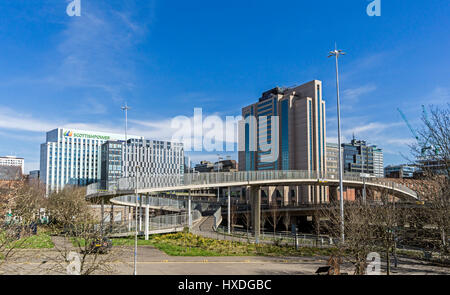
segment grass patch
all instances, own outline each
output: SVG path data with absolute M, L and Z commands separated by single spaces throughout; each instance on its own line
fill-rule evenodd
M 54 248 L 54 245 L 51 239 L 51 236 L 45 233 L 39 233 L 41 234 L 34 235 L 27 237 L 22 238 L 18 240 L 10 242 L 6 248 L 25 249 L 49 249 Z
M 147 245 L 153 246 L 171 256 L 272 256 L 276 257 L 297 256 L 328 256 L 332 253 L 332 249 L 326 248 L 327 249 L 304 247 L 297 250 L 291 246 L 281 246 L 261 244 L 257 245 L 249 243 L 230 241 L 225 241 L 206 238 L 188 233 L 174 233 L 176 234 L 157 235 L 153 236 L 147 241 L 139 239 L 137 244 L 142 246 Z M 118 246 L 134 246 L 134 238 L 127 238 L 113 239 L 113 245 Z

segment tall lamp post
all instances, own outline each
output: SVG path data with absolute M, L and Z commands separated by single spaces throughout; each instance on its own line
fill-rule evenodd
M 335 49 L 336 50 L 328 52 L 330 53 L 329 57 L 335 56 L 336 70 L 336 77 L 337 99 L 337 112 L 338 134 L 338 142 L 339 164 L 339 178 L 340 204 L 341 226 L 341 242 L 343 243 L 345 242 L 344 223 L 344 210 L 343 187 L 343 162 L 341 150 L 342 149 L 341 144 L 341 136 L 340 113 L 340 104 L 339 81 L 339 73 L 338 60 L 341 55 L 347 54 L 341 50 L 337 50 L 336 46 Z
M 128 159 L 127 154 L 127 150 L 126 146 L 127 140 L 127 113 L 129 109 L 131 109 L 127 104 L 126 102 L 124 107 L 123 105 L 121 108 L 124 112 L 125 114 L 125 158 L 123 162 L 124 162 L 124 177 L 127 177 L 127 163 Z
M 138 200 L 139 196 L 138 193 L 138 170 L 139 166 L 137 164 L 136 166 L 135 185 L 136 198 L 135 209 L 135 238 L 134 257 L 134 275 L 137 275 L 137 250 L 138 232 L 137 221 L 138 215 L 137 217 L 138 211 L 138 207 L 139 205 Z
M 223 160 L 223 157 L 220 156 L 220 154 L 217 154 L 218 158 L 218 167 L 217 169 L 219 174 L 220 170 L 220 163 L 221 165 L 220 161 Z M 217 191 L 217 202 L 220 202 L 220 197 L 219 192 L 220 194 L 220 189 L 218 186 Z

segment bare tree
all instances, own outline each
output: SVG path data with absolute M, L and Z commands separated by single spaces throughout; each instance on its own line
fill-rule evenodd
M 286 232 L 287 231 L 289 230 L 289 226 L 291 225 L 291 216 L 289 211 L 286 211 L 284 215 L 283 216 L 283 223 L 285 227 Z
M 246 210 L 242 215 L 242 220 L 246 228 L 247 234 L 247 240 L 249 237 L 249 230 L 251 223 L 251 212 L 248 210 Z
M 344 230 L 345 234 L 345 243 L 340 242 L 336 245 L 337 249 L 333 256 L 333 261 L 341 261 L 341 257 L 355 265 L 355 274 L 360 275 L 365 274 L 367 265 L 366 263 L 367 255 L 376 249 L 375 236 L 373 227 L 371 224 L 373 216 L 373 212 L 370 207 L 363 204 L 359 201 L 347 202 L 345 205 L 345 226 Z M 338 241 L 340 234 L 341 219 L 339 207 L 336 203 L 332 203 L 331 206 L 321 210 L 321 215 L 325 217 L 328 221 L 322 227 Z
M 381 203 L 375 204 L 371 206 L 371 220 L 370 224 L 373 226 L 374 232 L 374 237 L 375 245 L 381 248 L 386 256 L 386 265 L 387 275 L 390 275 L 391 269 L 391 254 L 395 254 L 396 248 L 396 239 L 395 235 L 397 234 L 399 217 L 399 212 L 395 205 L 395 197 L 391 196 L 388 191 L 383 189 L 379 191 Z
M 12 273 L 11 265 L 19 258 L 25 259 L 29 253 L 21 253 L 20 257 L 15 254 L 19 253 L 18 249 L 22 248 L 28 241 L 30 237 L 37 233 L 37 226 L 39 215 L 39 211 L 41 207 L 44 193 L 42 189 L 35 183 L 27 183 L 24 178 L 19 180 L 13 180 L 2 184 L 0 191 L 0 273 L 4 271 L 8 273 Z M 15 265 L 16 270 L 19 267 Z
M 425 109 L 422 118 L 423 127 L 418 132 L 418 138 L 417 143 L 411 146 L 412 153 L 417 159 L 417 163 L 423 172 L 424 178 L 428 181 L 429 185 L 422 196 L 425 201 L 425 210 L 428 221 L 437 228 L 440 238 L 435 244 L 436 249 L 443 255 L 448 255 L 449 251 L 448 238 L 450 230 L 450 127 L 450 104 L 447 104 L 447 108 L 429 106 L 430 114 L 429 118 Z
M 277 226 L 280 221 L 282 216 L 280 210 L 278 209 L 280 209 L 277 202 L 275 201 L 271 203 L 269 207 L 269 214 L 270 216 L 271 217 L 267 216 L 267 220 L 271 226 L 272 226 L 274 235 L 275 235 Z
M 108 249 L 112 245 L 108 245 L 109 241 L 106 237 L 104 227 L 104 216 L 96 217 L 93 210 L 90 205 L 85 199 L 85 188 L 67 187 L 61 191 L 50 195 L 48 199 L 47 205 L 52 221 L 52 229 L 57 236 L 54 238 L 56 255 L 47 258 L 54 263 L 46 271 L 61 273 L 67 273 L 67 268 L 71 266 L 76 260 L 77 273 L 84 275 L 88 275 L 96 273 L 111 273 L 114 271 L 112 267 L 112 262 L 117 261 L 121 249 L 118 248 Z

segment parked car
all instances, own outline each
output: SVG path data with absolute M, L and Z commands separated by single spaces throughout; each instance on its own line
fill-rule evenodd
M 99 239 L 92 242 L 90 246 L 89 251 L 91 253 L 96 253 L 105 254 L 109 252 L 112 248 L 112 241 L 109 239 L 105 237 L 101 238 L 103 239 Z

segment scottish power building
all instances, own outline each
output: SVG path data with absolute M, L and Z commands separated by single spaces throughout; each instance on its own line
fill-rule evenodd
M 79 130 L 59 128 L 48 132 L 46 143 L 41 144 L 40 178 L 42 182 L 46 184 L 47 193 L 51 191 L 63 189 L 66 184 L 82 186 L 101 181 L 103 187 L 116 184 L 121 177 L 135 177 L 137 171 L 140 177 L 151 176 L 154 181 L 159 182 L 169 179 L 175 182 L 181 181 L 184 173 L 184 150 L 182 144 L 155 140 L 146 140 L 141 136 L 128 135 L 128 139 L 125 143 L 125 135 L 93 131 Z
M 242 108 L 242 114 L 245 124 L 239 135 L 240 144 L 239 161 L 239 171 L 284 170 L 305 170 L 319 172 L 326 172 L 326 125 L 325 102 L 322 97 L 322 81 L 314 80 L 300 86 L 289 88 L 275 88 L 264 93 L 258 102 Z M 284 188 L 284 203 L 294 202 L 299 203 L 321 203 L 327 201 L 325 188 L 310 186 L 306 187 Z M 265 145 L 273 146 L 271 151 L 260 148 Z M 254 120 L 256 120 L 256 128 L 254 124 Z M 256 140 L 257 144 L 251 144 Z M 277 149 L 275 154 L 273 148 Z
M 58 128 L 46 133 L 46 142 L 41 144 L 40 167 L 40 178 L 42 182 L 46 184 L 47 193 L 51 191 L 63 189 L 66 184 L 77 185 L 82 186 L 101 181 L 101 148 L 102 144 L 110 140 L 119 140 L 124 141 L 125 135 L 93 131 Z M 141 137 L 130 135 L 127 137 L 140 139 Z

